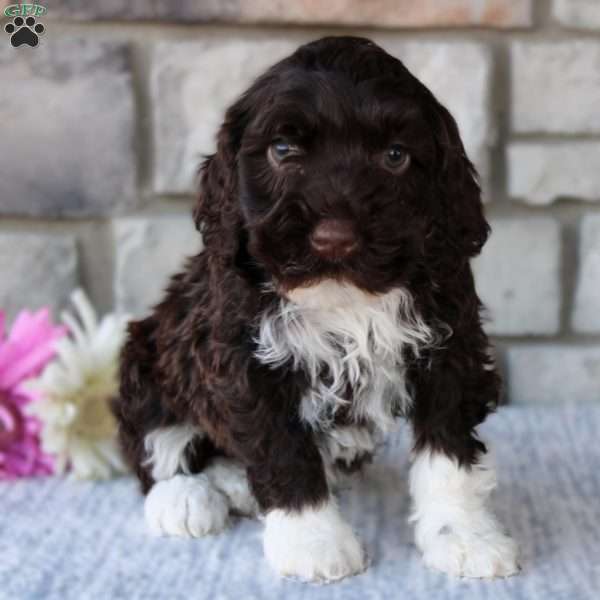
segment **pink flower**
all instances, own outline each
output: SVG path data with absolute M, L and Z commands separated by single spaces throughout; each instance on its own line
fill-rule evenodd
M 38 419 L 25 413 L 24 407 L 38 397 L 35 393 L 27 390 L 23 384 L 26 380 L 39 374 L 45 366 L 54 356 L 56 341 L 66 334 L 66 327 L 52 325 L 48 309 L 42 309 L 34 313 L 23 311 L 17 316 L 9 335 L 5 338 L 5 314 L 0 310 L 0 480 L 28 476 L 49 474 L 53 472 L 53 460 L 41 450 L 39 435 L 41 426 Z

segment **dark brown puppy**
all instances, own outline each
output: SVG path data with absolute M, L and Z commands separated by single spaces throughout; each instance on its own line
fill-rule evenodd
M 377 442 L 400 415 L 409 419 L 414 429 L 415 462 L 411 474 L 417 542 L 429 564 L 445 571 L 474 576 L 508 575 L 516 570 L 515 548 L 485 505 L 495 477 L 474 429 L 498 403 L 499 383 L 482 326 L 469 260 L 479 252 L 489 234 L 474 173 L 452 116 L 401 63 L 365 38 L 336 37 L 309 43 L 265 72 L 227 112 L 218 136 L 218 150 L 202 165 L 200 198 L 194 216 L 206 246 L 171 282 L 164 299 L 147 319 L 132 324 L 122 359 L 121 397 L 115 404 L 123 447 L 148 496 L 145 511 L 151 528 L 162 533 L 200 535 L 222 529 L 230 510 L 266 514 L 265 553 L 278 572 L 314 579 L 336 579 L 364 569 L 363 550 L 337 510 L 330 491 L 340 471 L 353 470 L 371 455 Z

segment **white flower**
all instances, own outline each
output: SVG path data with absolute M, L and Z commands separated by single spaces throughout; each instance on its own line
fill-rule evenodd
M 70 335 L 59 341 L 56 348 L 57 356 L 46 368 L 40 377 L 32 383 L 32 388 L 38 392 L 40 397 L 29 405 L 30 412 L 38 417 L 42 423 L 42 448 L 56 458 L 56 472 L 64 472 L 69 466 L 74 477 L 80 479 L 104 479 L 126 471 L 116 440 L 116 422 L 110 410 L 109 402 L 118 392 L 118 358 L 125 336 L 127 318 L 113 314 L 107 315 L 99 322 L 95 311 L 82 290 L 76 290 L 71 297 L 76 314 L 63 313 L 62 320 L 69 327 Z

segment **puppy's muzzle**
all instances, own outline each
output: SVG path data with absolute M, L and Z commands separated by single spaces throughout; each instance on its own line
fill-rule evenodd
M 321 257 L 327 260 L 341 260 L 348 257 L 357 251 L 359 244 L 359 238 L 355 227 L 352 221 L 348 219 L 344 219 L 327 218 L 319 221 L 313 230 L 310 236 L 310 243 L 314 252 Z

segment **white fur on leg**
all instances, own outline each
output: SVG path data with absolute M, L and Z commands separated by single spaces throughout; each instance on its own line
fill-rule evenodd
M 256 516 L 258 512 L 258 505 L 256 499 L 251 491 L 245 469 L 241 464 L 230 458 L 219 457 L 212 460 L 210 464 L 205 468 L 204 472 L 216 489 L 226 496 L 230 507 L 234 511 L 246 516 Z
M 317 440 L 323 460 L 329 487 L 332 489 L 341 488 L 348 478 L 348 474 L 338 468 L 338 462 L 343 462 L 348 468 L 357 459 L 374 453 L 376 445 L 380 439 L 380 434 L 365 426 L 351 425 L 347 426 L 338 426 L 320 434 Z
M 190 470 L 186 456 L 186 447 L 198 436 L 203 437 L 203 432 L 199 428 L 190 424 L 184 424 L 158 428 L 146 435 L 144 439 L 144 445 L 147 457 L 143 465 L 152 467 L 152 476 L 155 481 L 168 479 L 179 472 L 189 474 Z
M 222 493 L 215 489 L 205 474 L 190 476 L 178 474 L 171 478 L 157 482 L 151 489 L 145 501 L 145 513 L 146 521 L 151 532 L 155 535 L 168 535 L 190 537 L 199 537 L 220 532 L 227 526 L 229 507 L 227 500 Z
M 516 543 L 505 533 L 487 504 L 490 493 L 496 485 L 495 472 L 487 455 L 470 469 L 458 466 L 457 462 L 441 454 L 424 451 L 417 456 L 411 469 L 410 486 L 415 508 L 411 520 L 416 522 L 415 537 L 417 546 L 422 550 L 425 563 L 431 567 L 450 574 L 468 577 L 491 577 L 512 575 L 519 570 Z
M 337 580 L 363 571 L 366 567 L 365 556 L 361 545 L 351 528 L 342 518 L 334 501 L 330 500 L 326 503 L 314 508 L 306 508 L 299 512 L 288 512 L 278 509 L 267 513 L 265 521 L 264 546 L 265 556 L 273 568 L 282 575 L 299 577 L 306 580 Z

